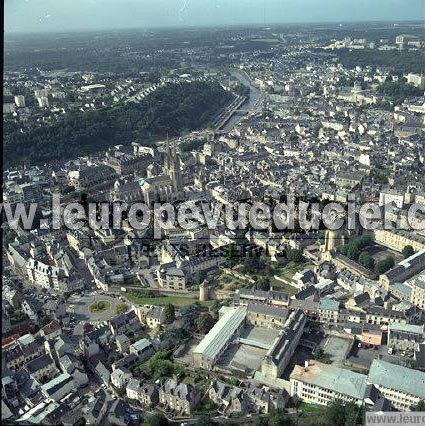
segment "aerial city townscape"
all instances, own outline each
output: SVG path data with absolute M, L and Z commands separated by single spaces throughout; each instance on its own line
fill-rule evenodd
M 48 34 L 13 34 L 5 36 L 3 101 L 2 346 L 2 424 L 83 425 L 249 424 L 262 425 L 363 425 L 365 413 L 425 411 L 425 45 L 422 22 L 258 25 L 227 27 L 100 31 Z M 385 219 L 365 227 L 365 202 Z M 354 224 L 333 228 L 321 222 L 346 218 L 351 207 Z M 316 207 L 324 212 L 330 204 L 342 207 L 324 215 L 319 226 L 311 224 Z M 280 208 L 294 199 L 293 225 Z M 190 207 L 196 213 L 187 221 L 181 219 Z M 251 220 L 256 206 L 262 211 L 257 221 Z M 284 215 L 287 226 L 278 226 Z

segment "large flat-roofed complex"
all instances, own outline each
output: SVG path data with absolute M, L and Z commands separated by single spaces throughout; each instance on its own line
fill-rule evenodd
M 229 308 L 200 343 L 193 352 L 193 358 L 195 366 L 207 369 L 211 369 L 219 357 L 225 350 L 233 338 L 237 336 L 244 324 L 246 316 L 246 308 L 238 307 L 240 308 Z
M 425 399 L 425 372 L 421 372 L 416 370 L 392 364 L 385 361 L 374 359 L 371 365 L 367 381 L 375 386 L 379 389 L 383 396 L 390 400 L 396 409 L 405 410 L 418 403 L 420 400 Z
M 296 365 L 290 376 L 290 396 L 296 396 L 307 402 L 317 404 L 326 405 L 331 401 L 337 399 L 345 401 L 353 401 L 361 403 L 363 400 L 367 401 L 367 388 L 374 387 L 379 391 L 380 395 L 390 401 L 394 408 L 400 410 L 408 410 L 414 405 L 425 398 L 425 373 L 416 370 L 375 359 L 372 363 L 368 375 L 361 374 L 345 369 L 314 361 L 304 367 Z
M 250 304 L 245 307 L 221 307 L 220 312 L 220 319 L 205 337 L 193 351 L 193 361 L 194 365 L 201 368 L 212 369 L 218 363 L 219 367 L 228 369 L 236 368 L 252 372 L 258 369 L 262 375 L 275 379 L 280 378 L 289 363 L 300 340 L 306 323 L 306 316 L 300 309 L 291 313 L 287 309 L 274 306 L 257 304 Z M 258 361 L 258 366 L 248 361 L 255 357 Z M 233 347 L 233 350 L 226 351 L 231 344 L 238 345 Z M 226 352 L 226 355 L 219 362 L 219 358 Z M 276 332 L 275 337 L 271 339 L 269 338 Z
M 367 383 L 367 376 L 344 369 L 315 361 L 304 367 L 296 365 L 290 376 L 290 394 L 300 398 L 306 402 L 323 405 L 327 405 L 331 401 L 337 399 L 345 401 L 350 401 L 361 402 L 365 394 Z

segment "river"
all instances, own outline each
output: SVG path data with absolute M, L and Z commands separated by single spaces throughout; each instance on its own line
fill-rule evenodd
M 242 72 L 236 71 L 232 71 L 231 76 L 239 80 L 243 84 L 250 87 L 250 97 L 248 101 L 244 103 L 241 107 L 244 110 L 252 110 L 255 106 L 257 102 L 261 97 L 261 93 L 258 89 L 254 87 Z M 235 112 L 222 129 L 222 130 L 226 132 L 230 132 L 233 128 L 247 112 Z

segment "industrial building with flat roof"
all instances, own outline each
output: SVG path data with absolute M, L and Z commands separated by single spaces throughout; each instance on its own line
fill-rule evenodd
M 227 348 L 233 338 L 238 336 L 241 329 L 243 328 L 245 321 L 247 309 L 242 307 L 237 308 L 228 308 L 219 320 L 195 349 L 193 352 L 193 360 L 196 367 L 208 369 L 212 369 L 219 357 Z
M 194 350 L 192 354 L 194 365 L 199 368 L 212 369 L 231 344 L 240 345 L 233 354 L 233 359 L 228 357 L 229 353 L 222 359 L 225 366 L 221 368 L 237 367 L 243 371 L 254 371 L 261 367 L 262 374 L 274 378 L 279 378 L 290 361 L 303 333 L 306 320 L 305 314 L 300 310 L 291 313 L 287 308 L 254 303 L 246 306 L 232 307 L 222 307 L 219 312 L 221 318 Z M 262 334 L 269 336 L 273 335 L 272 330 L 279 331 L 271 341 L 262 338 Z M 241 337 L 247 329 L 251 330 L 247 336 Z M 258 362 L 258 364 L 251 362 L 252 358 Z M 260 352 L 265 351 L 263 356 Z M 251 337 L 256 334 L 256 338 Z M 240 348 L 244 345 L 244 349 Z

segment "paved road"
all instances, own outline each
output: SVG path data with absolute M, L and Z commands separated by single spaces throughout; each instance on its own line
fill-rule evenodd
M 81 321 L 98 322 L 107 320 L 116 314 L 115 311 L 117 306 L 123 303 L 117 298 L 106 295 L 94 294 L 92 295 L 88 295 L 82 296 L 72 295 L 68 300 L 67 312 L 72 313 L 75 315 L 77 322 Z M 89 306 L 98 301 L 106 301 L 110 303 L 110 305 L 108 309 L 104 311 L 96 313 L 89 312 Z

